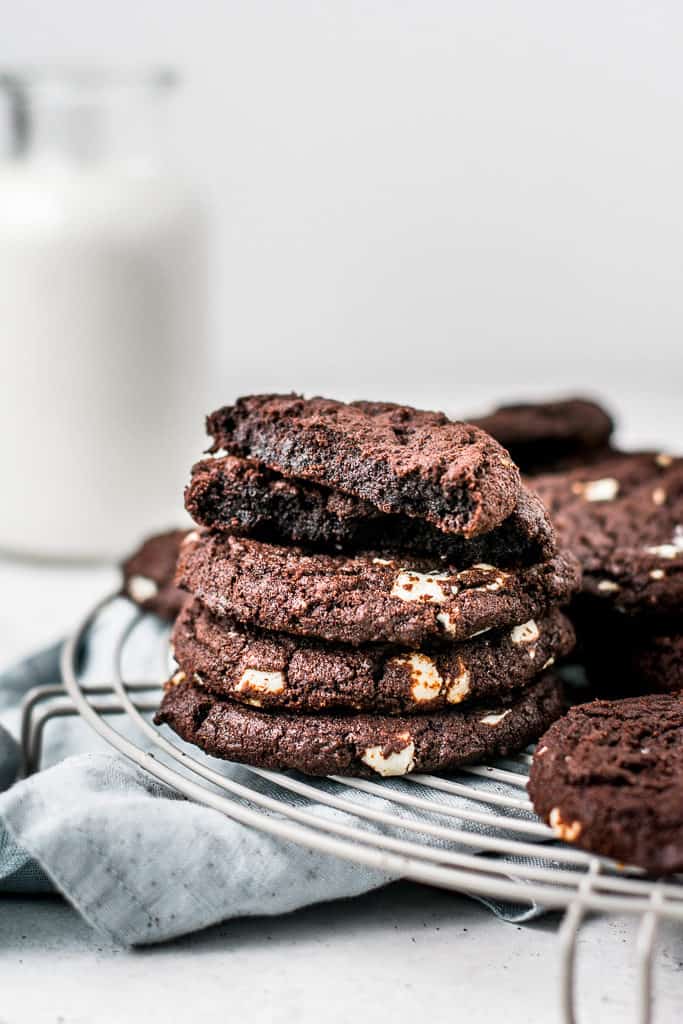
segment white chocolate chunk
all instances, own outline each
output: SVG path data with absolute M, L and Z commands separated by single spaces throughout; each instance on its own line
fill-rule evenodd
M 159 591 L 159 586 L 155 581 L 147 577 L 140 575 L 133 575 L 129 580 L 127 586 L 127 592 L 133 600 L 139 603 L 143 603 L 155 597 Z
M 480 722 L 487 725 L 494 726 L 498 724 L 510 713 L 510 708 L 500 713 L 491 713 L 480 719 Z
M 607 593 L 617 592 L 620 590 L 620 586 L 616 582 L 609 580 L 600 580 L 597 585 L 597 589 L 602 592 Z
M 439 694 L 443 684 L 443 680 L 433 660 L 419 652 L 415 652 L 406 657 L 398 657 L 393 660 L 395 664 L 405 664 L 409 666 L 411 675 L 411 696 L 417 702 L 423 702 L 435 699 Z
M 551 810 L 549 817 L 549 823 L 559 838 L 564 841 L 569 842 L 573 842 L 578 839 L 582 831 L 582 824 L 577 820 L 567 823 L 562 819 L 559 807 L 556 807 Z
M 475 591 L 485 590 L 494 592 L 502 588 L 509 578 L 509 574 L 498 569 L 494 566 L 486 563 L 477 563 L 467 569 L 460 571 L 457 575 L 458 579 L 468 582 L 476 571 L 496 574 L 493 580 L 469 588 Z M 453 593 L 458 593 L 456 588 Z
M 588 482 L 582 485 L 578 485 L 586 501 L 595 502 L 612 501 L 617 497 L 619 490 L 619 483 L 617 479 L 608 477 Z
M 537 641 L 540 635 L 540 631 L 534 619 L 528 621 L 513 628 L 510 634 L 511 641 L 515 644 L 528 644 Z
M 671 542 L 651 547 L 645 549 L 646 553 L 654 555 L 661 558 L 672 559 L 683 553 L 683 528 L 680 524 L 675 527 L 673 536 Z
M 392 752 L 386 756 L 382 753 L 385 747 L 379 745 L 366 748 L 360 759 L 382 777 L 386 777 L 403 775 L 408 773 L 414 768 L 414 759 L 415 747 L 409 734 L 404 734 L 400 738 L 406 740 L 406 744 L 401 750 Z
M 657 506 L 662 506 L 666 502 L 667 494 L 663 487 L 658 487 L 653 490 L 652 495 L 652 499 L 653 503 Z
M 436 615 L 437 620 L 443 627 L 445 632 L 451 634 L 455 634 L 457 627 L 454 621 L 454 615 L 446 612 L 441 612 Z
M 393 564 L 391 560 L 377 557 L 372 559 L 372 563 L 377 565 L 388 566 Z
M 681 552 L 681 548 L 674 544 L 662 544 L 644 549 L 648 553 L 660 558 L 669 559 L 676 558 Z
M 655 456 L 655 461 L 657 465 L 663 468 L 669 467 L 673 462 L 673 458 L 671 455 L 664 453 L 660 453 Z
M 174 686 L 179 685 L 185 681 L 186 675 L 184 671 L 180 670 L 174 674 L 170 680 L 170 684 Z
M 421 573 L 410 570 L 401 570 L 395 580 L 390 596 L 409 602 L 413 602 L 423 600 L 430 603 L 442 603 L 448 598 L 441 584 L 449 578 L 445 573 Z
M 503 587 L 505 582 L 505 578 L 501 575 L 501 576 L 496 577 L 496 579 L 480 588 L 474 588 L 477 589 L 482 589 L 487 591 L 494 592 L 499 590 Z
M 655 569 L 650 571 L 649 575 L 651 579 L 656 580 L 660 580 L 664 578 L 665 574 L 664 570 L 660 569 Z
M 542 671 L 552 666 L 555 662 L 555 658 L 554 656 L 550 656 L 545 662 L 542 667 Z
M 463 663 L 462 659 L 459 659 L 459 666 L 460 670 L 457 676 L 447 678 L 446 700 L 450 703 L 456 704 L 461 702 L 470 691 L 470 673 Z
M 285 678 L 283 673 L 279 671 L 262 671 L 254 669 L 248 669 L 243 672 L 238 684 L 235 688 L 236 692 L 252 691 L 272 693 L 281 693 L 285 688 Z

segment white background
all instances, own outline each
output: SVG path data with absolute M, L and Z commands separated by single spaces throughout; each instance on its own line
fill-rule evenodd
M 646 3 L 459 0 L 377 0 L 373 2 L 266 0 L 64 0 L 5 2 L 3 49 L 7 62 L 103 61 L 131 66 L 163 60 L 179 67 L 187 81 L 177 106 L 176 148 L 190 177 L 205 197 L 213 228 L 212 334 L 221 365 L 213 387 L 216 402 L 248 390 L 289 389 L 440 404 L 461 412 L 476 411 L 491 399 L 583 390 L 601 393 L 627 417 L 626 439 L 656 442 L 676 429 L 682 363 L 683 137 L 683 7 L 675 1 Z

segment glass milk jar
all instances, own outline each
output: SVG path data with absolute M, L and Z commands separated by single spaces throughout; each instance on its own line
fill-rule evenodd
M 183 522 L 182 493 L 190 465 L 203 446 L 204 393 L 208 377 L 205 343 L 205 241 L 201 212 L 164 155 L 164 127 L 173 80 L 166 72 L 135 76 L 94 71 L 3 75 L 1 82 L 7 102 L 7 152 L 0 166 L 0 466 L 0 550 L 22 555 L 95 559 L 120 556 L 145 533 Z

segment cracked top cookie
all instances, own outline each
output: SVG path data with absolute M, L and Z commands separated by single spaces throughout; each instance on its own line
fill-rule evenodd
M 193 467 L 191 482 L 185 492 L 186 509 L 199 525 L 269 541 L 301 544 L 307 547 L 338 550 L 389 549 L 414 551 L 464 567 L 479 562 L 489 562 L 503 567 L 530 564 L 547 559 L 556 551 L 555 535 L 541 501 L 524 487 L 520 492 L 515 510 L 499 526 L 485 534 L 467 539 L 461 534 L 445 533 L 425 521 L 398 514 L 386 514 L 367 501 L 305 480 L 289 479 L 253 461 L 235 456 L 204 459 Z
M 255 459 L 283 475 L 308 480 L 367 501 L 383 512 L 421 518 L 443 531 L 473 537 L 498 527 L 516 508 L 520 489 L 519 471 L 502 446 L 478 427 L 449 420 L 443 413 L 422 411 L 389 403 L 360 402 L 346 403 L 323 398 L 306 399 L 293 395 L 250 395 L 209 415 L 206 429 L 213 438 L 213 450 Z
M 537 813 L 553 827 L 558 837 L 593 852 L 640 867 L 657 875 L 683 871 L 683 700 L 680 695 L 653 695 L 609 702 L 597 701 L 573 708 L 550 728 L 539 742 L 532 764 L 528 789 Z
M 149 537 L 139 548 L 122 563 L 123 582 L 122 594 L 144 609 L 158 615 L 165 620 L 173 621 L 188 597 L 184 592 L 175 586 L 174 579 L 176 564 L 181 544 L 187 534 L 188 530 L 174 530 Z
M 577 556 L 583 569 L 583 590 L 623 612 L 680 618 L 683 607 L 683 460 L 664 453 L 645 452 L 615 455 L 591 466 L 535 478 L 532 485 L 546 505 L 558 533 L 560 542 Z
M 168 683 L 155 723 L 169 725 L 179 736 L 213 756 L 274 770 L 294 769 L 311 775 L 398 776 L 417 771 L 449 771 L 461 765 L 516 752 L 529 744 L 563 711 L 562 683 L 547 673 L 520 693 L 488 703 L 419 716 L 393 717 L 375 714 L 335 714 L 301 715 L 281 710 L 276 714 L 247 707 L 216 696 L 185 680 Z
M 498 696 L 521 688 L 571 649 L 574 637 L 570 622 L 557 609 L 544 617 L 459 644 L 409 651 L 374 644 L 356 648 L 329 645 L 313 640 L 246 628 L 235 621 L 215 616 L 196 601 L 188 603 L 175 625 L 171 644 L 182 675 L 206 690 L 252 706 L 268 709 L 284 708 L 307 713 L 344 710 L 394 714 L 412 714 L 445 710 L 463 702 Z
M 372 642 L 386 642 L 408 647 L 439 639 L 462 641 L 489 629 L 515 625 L 544 614 L 550 606 L 566 601 L 579 585 L 579 569 L 572 555 L 559 555 L 543 563 L 516 570 L 504 570 L 488 564 L 476 564 L 464 570 L 455 570 L 412 555 L 367 552 L 352 556 L 308 553 L 299 548 L 275 545 L 229 535 L 193 533 L 182 545 L 176 580 L 180 586 L 200 599 L 211 611 L 263 629 L 356 645 Z
M 591 461 L 599 454 L 604 455 L 615 424 L 609 414 L 595 402 L 580 397 L 557 401 L 513 404 L 499 407 L 487 416 L 475 418 L 470 421 L 497 439 L 508 451 L 523 473 L 531 474 L 565 468 Z

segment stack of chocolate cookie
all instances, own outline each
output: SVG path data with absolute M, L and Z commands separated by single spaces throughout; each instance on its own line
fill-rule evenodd
M 296 769 L 312 774 L 389 775 L 442 770 L 520 749 L 539 735 L 563 711 L 561 685 L 546 669 L 573 646 L 573 627 L 559 610 L 579 585 L 576 560 L 560 552 L 541 502 L 521 486 L 519 472 L 504 448 L 478 427 L 450 421 L 445 415 L 384 403 L 345 403 L 290 395 L 246 397 L 208 417 L 212 456 L 194 467 L 185 505 L 201 529 L 189 534 L 181 548 L 176 582 L 191 595 L 174 627 L 173 646 L 179 668 L 167 686 L 157 720 L 213 755 L 274 769 Z
M 546 504 L 563 543 L 578 557 L 583 569 L 582 593 L 572 606 L 586 667 L 596 688 L 605 695 L 642 694 L 683 690 L 683 459 L 657 452 L 618 453 L 566 473 L 554 473 L 534 478 L 532 484 Z

